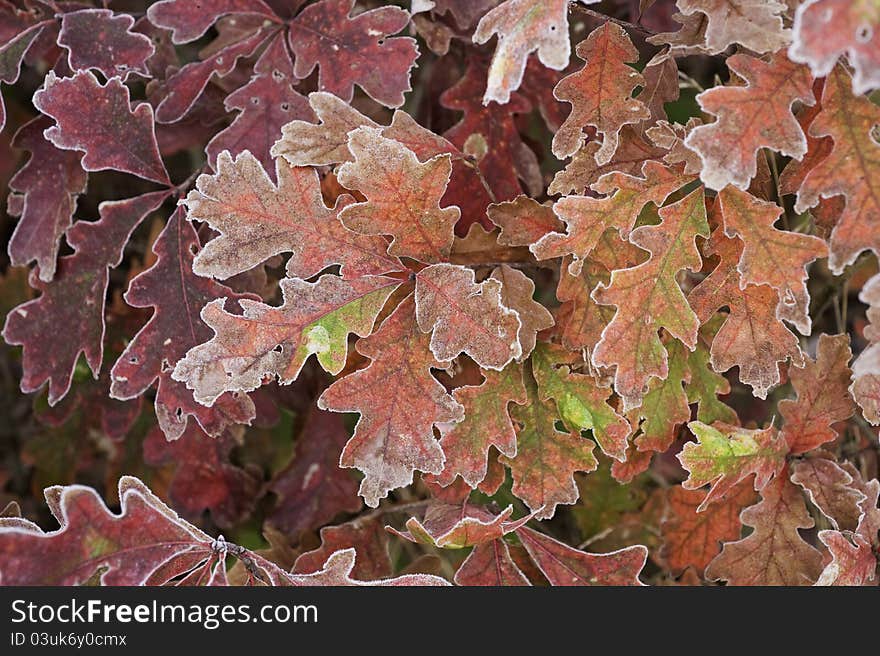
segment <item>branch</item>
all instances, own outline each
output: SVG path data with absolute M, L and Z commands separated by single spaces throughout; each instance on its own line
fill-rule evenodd
M 636 31 L 646 36 L 653 36 L 657 33 L 643 26 L 609 16 L 588 8 L 580 4 L 574 0 L 569 2 L 569 9 L 574 10 L 586 16 L 605 21 L 610 21 L 626 29 Z

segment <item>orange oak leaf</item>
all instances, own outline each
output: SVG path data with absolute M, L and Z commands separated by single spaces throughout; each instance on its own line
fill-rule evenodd
M 799 488 L 790 482 L 786 472 L 783 472 L 761 490 L 761 502 L 747 508 L 741 514 L 742 523 L 754 529 L 748 536 L 735 542 L 726 543 L 721 552 L 709 565 L 706 571 L 706 577 L 711 580 L 725 580 L 730 585 L 784 585 L 788 586 L 811 585 L 821 573 L 822 554 L 802 539 L 798 529 L 807 529 L 814 526 Z
M 563 170 L 557 172 L 547 190 L 550 195 L 582 194 L 594 183 L 605 174 L 616 171 L 633 176 L 639 176 L 646 161 L 660 159 L 664 154 L 664 150 L 650 144 L 634 126 L 626 125 L 620 130 L 618 147 L 608 164 L 600 165 L 596 162 L 595 155 L 601 146 L 598 141 L 589 141 L 577 152 Z
M 831 553 L 832 559 L 824 568 L 815 584 L 817 586 L 864 586 L 875 580 L 878 561 L 871 544 L 867 539 L 858 533 L 844 532 L 832 530 L 823 530 L 818 533 L 818 537 Z
M 600 340 L 602 332 L 614 316 L 615 311 L 613 306 L 602 305 L 592 299 L 591 294 L 599 283 L 607 284 L 610 279 L 610 271 L 601 263 L 588 259 L 578 275 L 571 274 L 568 268 L 571 258 L 564 258 L 562 263 L 556 295 L 561 304 L 555 315 L 557 331 L 564 346 L 575 351 L 586 349 L 590 353 Z M 614 236 L 615 241 L 620 241 Z
M 789 56 L 793 61 L 809 64 L 815 76 L 819 77 L 828 75 L 840 57 L 845 54 L 854 70 L 853 93 L 863 94 L 880 87 L 880 5 L 873 0 L 805 0 L 796 10 L 793 28 L 793 42 L 788 51 Z
M 479 22 L 473 35 L 473 41 L 478 44 L 485 44 L 497 33 L 498 43 L 491 65 L 487 87 L 483 99 L 484 104 L 494 101 L 505 105 L 510 99 L 510 93 L 518 89 L 522 81 L 529 54 L 536 51 L 540 61 L 544 66 L 556 70 L 563 70 L 569 64 L 570 50 L 568 15 L 568 0 L 506 0 L 502 4 L 485 14 Z M 580 0 L 587 5 L 598 0 Z
M 697 442 L 688 442 L 677 457 L 690 476 L 681 485 L 688 490 L 695 490 L 709 483 L 710 488 L 698 509 L 700 513 L 710 504 L 725 497 L 740 482 L 754 474 L 754 487 L 758 492 L 768 485 L 769 481 L 783 469 L 788 448 L 778 429 L 772 426 L 765 429 L 745 429 L 719 423 L 715 426 L 710 426 L 698 421 L 692 421 L 687 425 L 697 438 Z
M 453 227 L 461 215 L 457 206 L 441 208 L 439 204 L 446 191 L 452 168 L 449 154 L 439 155 L 422 164 L 413 152 L 400 143 L 382 136 L 378 129 L 363 127 L 350 132 L 348 146 L 356 161 L 343 164 L 338 173 L 339 182 L 348 188 L 360 191 L 368 200 L 345 207 L 340 214 L 343 224 L 354 231 L 369 235 L 391 235 L 393 239 L 388 251 L 391 255 L 408 257 L 430 263 L 441 261 L 449 254 L 454 237 Z
M 444 424 L 440 426 L 441 437 L 440 444 L 445 456 L 445 466 L 436 479 L 441 485 L 448 486 L 459 476 L 473 489 L 486 478 L 489 449 L 493 446 L 502 454 L 512 457 L 516 456 L 516 434 L 509 412 L 510 404 L 526 405 L 527 400 L 521 367 L 512 363 L 500 372 L 488 371 L 484 373 L 485 379 L 481 385 L 460 387 L 453 392 L 453 397 L 464 409 L 464 419 L 456 424 Z
M 785 399 L 779 402 L 778 409 L 784 420 L 782 432 L 793 455 L 805 453 L 837 438 L 838 432 L 832 427 L 838 422 L 843 421 L 852 416 L 855 409 L 854 403 L 848 392 L 851 378 L 851 372 L 848 364 L 852 356 L 848 335 L 830 336 L 824 333 L 819 338 L 816 361 L 808 360 L 803 368 L 791 368 L 788 375 L 797 394 L 797 399 Z
M 706 50 L 711 54 L 721 53 L 734 43 L 738 43 L 755 52 L 762 53 L 775 51 L 789 43 L 790 31 L 784 28 L 781 13 L 787 9 L 785 2 L 773 0 L 677 0 L 677 7 L 684 16 L 702 15 L 698 18 L 706 21 L 701 30 Z
M 276 160 L 277 187 L 256 158 L 246 151 L 233 159 L 227 151 L 219 155 L 215 174 L 199 176 L 195 189 L 188 194 L 186 201 L 190 219 L 206 222 L 220 234 L 208 242 L 195 258 L 193 269 L 199 275 L 225 279 L 253 268 L 273 256 L 287 252 L 293 253 L 286 266 L 288 276 L 307 279 L 333 265 L 342 265 L 340 272 L 346 278 L 400 271 L 403 267 L 397 258 L 387 255 L 387 242 L 381 237 L 360 235 L 344 227 L 339 219 L 340 211 L 355 200 L 344 193 L 330 209 L 324 204 L 318 175 L 313 169 L 292 167 L 280 158 Z
M 721 543 L 738 539 L 742 530 L 740 511 L 755 502 L 756 495 L 751 485 L 744 481 L 735 486 L 727 495 L 701 512 L 697 510 L 705 494 L 699 490 L 689 490 L 679 486 L 671 488 L 667 495 L 667 511 L 662 521 L 663 556 L 673 572 L 680 572 L 691 566 L 702 576 L 707 566 L 721 551 Z
M 780 381 L 779 364 L 790 357 L 795 366 L 802 366 L 804 361 L 796 336 L 777 318 L 775 309 L 778 304 L 778 293 L 767 285 L 748 285 L 742 290 L 740 286 L 740 275 L 736 268 L 742 253 L 742 242 L 726 237 L 720 227 L 712 234 L 708 251 L 717 255 L 721 259 L 715 269 L 689 293 L 688 301 L 701 322 L 705 323 L 714 317 L 717 310 L 725 306 L 729 306 L 729 313 L 712 342 L 710 353 L 712 368 L 717 372 L 723 372 L 738 365 L 740 381 L 752 387 L 756 396 L 765 399 L 768 391 Z
M 492 278 L 476 284 L 474 271 L 466 267 L 443 263 L 425 268 L 417 274 L 415 290 L 416 318 L 420 329 L 426 333 L 431 333 L 430 348 L 439 361 L 451 360 L 461 353 L 466 353 L 483 368 L 501 370 L 511 361 L 520 357 L 523 351 L 519 336 L 523 324 L 517 311 L 503 305 L 503 285 L 500 279 Z
M 880 232 L 877 228 L 880 217 L 880 145 L 871 132 L 880 121 L 880 108 L 866 98 L 852 95 L 849 75 L 839 66 L 827 78 L 822 99 L 822 110 L 810 125 L 810 134 L 815 137 L 831 136 L 833 143 L 831 152 L 810 170 L 799 190 L 795 210 L 801 212 L 818 204 L 821 199 L 840 195 L 846 198 L 845 207 L 837 224 L 831 233 L 829 267 L 837 275 L 865 249 L 872 249 L 880 254 Z
M 797 100 L 811 106 L 815 101 L 812 91 L 813 79 L 808 68 L 791 62 L 782 55 L 776 55 L 768 62 L 743 54 L 735 54 L 726 61 L 731 71 L 745 80 L 747 86 L 719 86 L 703 92 L 696 97 L 703 110 L 717 117 L 714 123 L 695 127 L 684 140 L 687 147 L 698 153 L 703 162 L 701 179 L 710 189 L 720 190 L 730 184 L 745 190 L 757 173 L 756 154 L 762 148 L 769 148 L 796 159 L 801 159 L 807 151 L 806 137 L 790 109 Z
M 433 425 L 461 421 L 464 416 L 464 409 L 431 374 L 430 368 L 448 368 L 449 362 L 438 361 L 429 348 L 429 337 L 418 329 L 415 319 L 415 303 L 409 296 L 382 324 L 375 334 L 358 342 L 357 351 L 373 361 L 369 366 L 339 379 L 324 392 L 318 402 L 320 408 L 341 412 L 359 412 L 361 416 L 352 438 L 343 451 L 339 465 L 359 469 L 366 474 L 359 491 L 372 508 L 391 490 L 411 484 L 415 470 L 437 474 L 442 471 L 444 460 L 442 449 L 434 436 Z
M 833 460 L 823 456 L 822 452 L 817 452 L 816 457 L 808 457 L 794 462 L 791 466 L 791 481 L 804 489 L 813 504 L 828 518 L 835 529 L 855 530 L 862 512 L 859 504 L 867 497 L 853 486 L 854 478 Z
M 624 460 L 628 437 L 631 431 L 630 425 L 624 417 L 620 416 L 608 402 L 612 392 L 610 388 L 600 387 L 595 378 L 589 375 L 572 372 L 570 367 L 581 359 L 579 355 L 553 344 L 541 344 L 532 355 L 532 365 L 541 400 L 555 400 L 559 416 L 567 429 L 575 433 L 586 430 L 591 431 L 592 436 L 605 454 L 620 461 Z
M 512 246 L 529 246 L 539 240 L 547 234 L 561 229 L 562 225 L 550 205 L 545 205 L 527 196 L 519 196 L 513 200 L 489 205 L 487 211 L 490 221 L 502 229 L 498 237 L 498 244 Z
M 568 196 L 556 201 L 553 212 L 568 226 L 565 234 L 551 232 L 529 248 L 539 260 L 571 254 L 575 257 L 568 269 L 574 275 L 578 275 L 584 259 L 588 257 L 608 227 L 615 227 L 624 239 L 628 238 L 643 208 L 650 203 L 659 206 L 674 192 L 693 179 L 657 162 L 647 160 L 642 167 L 640 176 L 617 172 L 605 174 L 591 187 L 593 191 L 607 195 L 601 199 L 582 196 Z
M 530 356 L 535 347 L 538 333 L 554 326 L 554 320 L 552 314 L 542 305 L 534 300 L 535 286 L 534 282 L 521 271 L 503 263 L 494 269 L 489 279 L 501 281 L 501 304 L 517 313 L 520 321 L 520 326 L 517 337 L 520 347 L 521 353 L 516 360 L 521 362 Z
M 363 337 L 370 334 L 377 316 L 392 293 L 401 284 L 400 280 L 384 277 L 366 277 L 348 281 L 328 273 L 313 283 L 294 278 L 285 278 L 280 284 L 283 296 L 283 303 L 277 307 L 245 299 L 239 301 L 243 314 L 232 314 L 224 309 L 226 299 L 218 299 L 207 304 L 201 312 L 202 320 L 215 331 L 215 336 L 209 341 L 192 348 L 175 367 L 172 377 L 193 389 L 196 400 L 206 405 L 211 404 L 225 391 L 250 391 L 260 387 L 265 376 L 275 376 L 286 385 L 297 378 L 306 360 L 314 353 L 323 367 L 331 373 L 339 373 L 345 365 L 348 351 L 348 334 L 353 333 Z
M 677 282 L 677 274 L 684 269 L 698 271 L 703 263 L 695 242 L 698 236 L 708 237 L 709 231 L 702 188 L 697 189 L 679 201 L 660 210 L 661 224 L 652 226 L 642 226 L 632 231 L 630 241 L 650 253 L 649 259 L 636 267 L 613 271 L 609 285 L 599 284 L 592 296 L 598 303 L 616 305 L 615 316 L 603 332 L 602 337 L 593 354 L 593 363 L 597 366 L 616 366 L 614 389 L 623 399 L 625 412 L 639 405 L 652 377 L 664 379 L 668 373 L 667 353 L 657 332 L 662 327 L 692 350 L 696 344 L 699 322 Z
M 690 175 L 699 175 L 702 168 L 702 161 L 699 154 L 688 148 L 685 142 L 687 136 L 693 129 L 703 124 L 699 118 L 691 117 L 685 126 L 663 120 L 658 121 L 644 132 L 654 145 L 666 151 L 662 156 L 662 160 L 671 167 L 680 164 L 684 164 L 684 173 Z
M 761 200 L 744 191 L 728 186 L 718 194 L 717 202 L 724 221 L 725 233 L 731 237 L 737 236 L 742 240 L 744 248 L 737 269 L 741 273 L 740 286 L 768 284 L 779 292 L 780 300 L 777 306 L 777 317 L 791 321 L 803 335 L 811 332 L 811 320 L 809 316 L 809 294 L 806 287 L 807 266 L 816 259 L 827 256 L 827 246 L 822 239 L 808 235 L 776 229 L 774 224 L 784 211 L 778 205 Z
M 574 473 L 578 471 L 587 472 L 593 471 L 599 466 L 593 454 L 594 441 L 581 437 L 579 431 L 561 432 L 556 428 L 558 413 L 556 405 L 543 399 L 534 380 L 526 380 L 527 402 L 525 406 L 514 406 L 510 414 L 518 423 L 516 457 L 499 456 L 499 460 L 510 467 L 513 480 L 512 492 L 530 508 L 539 520 L 553 517 L 557 505 L 575 503 L 578 498 L 578 491 L 574 479 Z
M 617 24 L 607 21 L 577 46 L 576 53 L 585 63 L 583 69 L 562 79 L 553 91 L 556 98 L 572 105 L 572 110 L 553 138 L 552 151 L 559 160 L 574 155 L 581 147 L 585 138 L 583 130 L 591 125 L 603 137 L 602 144 L 595 154 L 595 160 L 600 165 L 608 163 L 617 149 L 619 141 L 618 135 L 623 125 L 636 124 L 650 118 L 651 113 L 640 97 L 633 99 L 632 94 L 636 87 L 645 86 L 645 77 L 626 64 L 638 61 L 639 55 L 625 31 Z
M 637 577 L 646 563 L 648 551 L 645 546 L 637 545 L 604 554 L 593 554 L 574 549 L 548 536 L 528 528 L 523 527 L 517 531 L 517 535 L 533 560 L 547 580 L 554 586 L 590 586 L 597 585 L 638 586 L 643 585 Z

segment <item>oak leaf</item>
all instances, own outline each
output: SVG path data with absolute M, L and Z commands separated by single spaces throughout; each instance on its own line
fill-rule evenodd
M 131 72 L 148 76 L 146 62 L 155 52 L 155 47 L 149 37 L 131 31 L 136 19 L 126 14 L 115 14 L 107 9 L 86 9 L 63 14 L 57 43 L 69 50 L 68 61 L 73 71 L 92 69 L 100 71 L 107 79 L 118 76 L 125 80 Z
M 750 50 L 760 53 L 775 51 L 789 43 L 791 34 L 789 30 L 784 28 L 781 13 L 787 8 L 784 2 L 773 0 L 678 0 L 677 7 L 684 16 L 692 16 L 697 13 L 701 14 L 700 19 L 706 21 L 703 29 L 704 41 L 707 51 L 712 54 L 721 53 L 733 43 L 738 43 Z
M 273 10 L 261 0 L 201 0 L 197 4 L 187 0 L 164 0 L 151 4 L 147 10 L 147 18 L 155 25 L 172 31 L 173 44 L 185 43 L 198 39 L 221 17 L 232 14 L 254 14 L 277 20 Z
M 818 532 L 818 537 L 831 553 L 832 561 L 825 566 L 815 584 L 817 586 L 864 586 L 875 580 L 878 561 L 873 552 L 872 544 L 860 534 L 830 530 L 824 530 Z
M 834 528 L 851 531 L 856 529 L 862 512 L 860 506 L 861 502 L 865 500 L 866 496 L 853 486 L 854 479 L 846 470 L 820 452 L 813 456 L 798 460 L 791 465 L 791 481 L 804 489 L 811 501 L 829 520 Z

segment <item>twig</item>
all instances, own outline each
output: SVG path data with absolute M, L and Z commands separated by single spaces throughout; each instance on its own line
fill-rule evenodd
M 636 31 L 647 36 L 652 36 L 657 33 L 643 26 L 619 19 L 606 15 L 588 8 L 572 0 L 569 4 L 569 9 L 574 10 L 582 14 L 598 19 L 612 22 L 624 28 Z
M 486 192 L 492 203 L 497 203 L 497 198 L 484 176 L 477 162 L 476 158 L 470 155 L 465 155 L 461 160 L 464 164 L 472 169 Z

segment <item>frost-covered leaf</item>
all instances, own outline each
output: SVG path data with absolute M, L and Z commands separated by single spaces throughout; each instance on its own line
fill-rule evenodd
M 688 479 L 681 484 L 685 490 L 695 490 L 709 483 L 710 489 L 696 511 L 701 512 L 714 502 L 723 498 L 731 492 L 739 482 L 754 474 L 754 489 L 759 491 L 765 488 L 773 477 L 779 474 L 785 465 L 785 458 L 788 452 L 787 444 L 777 428 L 771 426 L 765 429 L 746 429 L 720 424 L 714 427 L 694 420 L 687 425 L 697 438 L 697 442 L 688 442 L 677 458 L 689 473 Z
M 393 573 L 393 566 L 389 553 L 389 535 L 378 517 L 363 516 L 343 524 L 322 527 L 320 531 L 321 546 L 298 556 L 292 570 L 296 574 L 310 574 L 321 570 L 324 564 L 331 554 L 346 549 L 353 549 L 358 556 L 352 573 L 357 579 L 370 580 L 388 577 Z
M 306 360 L 314 353 L 323 368 L 332 373 L 339 373 L 345 365 L 348 351 L 348 335 L 352 333 L 362 336 L 370 335 L 377 317 L 388 298 L 401 283 L 398 279 L 376 276 L 349 281 L 327 273 L 312 284 L 296 278 L 285 278 L 280 284 L 284 301 L 277 307 L 246 299 L 238 301 L 244 314 L 233 314 L 225 309 L 226 298 L 211 301 L 202 309 L 201 318 L 216 333 L 212 339 L 191 349 L 176 366 L 171 377 L 193 390 L 196 401 L 209 405 L 226 391 L 249 391 L 259 388 L 265 376 L 275 376 L 285 385 L 297 378 Z
M 542 305 L 534 300 L 535 288 L 534 282 L 520 270 L 505 264 L 494 269 L 490 277 L 501 282 L 501 304 L 517 313 L 520 321 L 520 326 L 517 337 L 521 352 L 518 361 L 527 359 L 536 346 L 537 333 L 550 328 L 555 324 L 551 313 Z
M 417 274 L 415 295 L 416 317 L 420 330 L 431 335 L 431 349 L 438 361 L 450 361 L 460 353 L 466 353 L 483 368 L 500 370 L 524 353 L 519 337 L 523 325 L 517 311 L 503 305 L 503 283 L 497 278 L 491 278 L 476 284 L 473 269 L 445 263 L 427 267 Z
M 393 239 L 388 251 L 391 255 L 408 257 L 427 262 L 441 261 L 448 256 L 453 242 L 453 227 L 461 214 L 457 206 L 441 208 L 439 203 L 445 193 L 452 168 L 449 155 L 439 155 L 422 164 L 413 152 L 400 143 L 384 137 L 378 129 L 362 127 L 350 133 L 349 147 L 356 160 L 345 164 L 339 169 L 338 178 L 346 188 L 358 190 L 366 197 L 366 201 L 347 206 L 340 214 L 343 224 L 354 231 L 368 235 L 391 235 Z
M 261 0 L 201 0 L 196 3 L 191 0 L 164 0 L 150 4 L 146 16 L 154 25 L 173 31 L 173 40 L 175 44 L 186 43 L 199 38 L 222 16 L 232 14 L 252 14 L 264 16 L 269 19 L 277 19 L 272 9 Z
M 568 20 L 568 0 L 505 0 L 502 4 L 485 14 L 478 24 L 472 40 L 478 44 L 486 43 L 497 33 L 498 42 L 490 70 L 488 82 L 483 99 L 484 104 L 494 101 L 505 105 L 510 99 L 510 94 L 519 88 L 526 68 L 527 59 L 531 53 L 536 51 L 540 62 L 551 69 L 562 70 L 568 65 L 571 51 Z M 584 0 L 584 4 L 591 4 L 597 0 Z
M 361 416 L 352 438 L 345 447 L 340 460 L 341 466 L 359 468 L 365 475 L 359 491 L 369 506 L 374 507 L 391 490 L 410 484 L 415 470 L 440 474 L 444 461 L 443 451 L 434 437 L 433 425 L 463 420 L 463 408 L 430 373 L 431 368 L 446 368 L 450 363 L 436 360 L 429 347 L 430 337 L 419 330 L 416 324 L 414 303 L 410 297 L 401 303 L 373 335 L 358 342 L 357 351 L 372 360 L 369 366 L 339 379 L 324 392 L 319 400 L 319 407 L 339 412 L 359 412 Z
M 409 24 L 410 15 L 398 7 L 386 6 L 361 12 L 351 16 L 356 0 L 321 0 L 304 8 L 289 25 L 290 46 L 295 56 L 295 75 L 301 79 L 308 77 L 315 67 L 319 67 L 318 87 L 347 101 L 352 100 L 355 83 L 374 100 L 390 107 L 400 107 L 404 101 L 404 94 L 410 90 L 409 74 L 419 54 L 415 39 L 407 37 L 391 37 Z
M 641 545 L 633 546 L 606 554 L 593 554 L 574 549 L 542 533 L 523 527 L 517 531 L 517 535 L 540 570 L 552 585 L 563 586 L 590 586 L 597 585 L 638 586 L 643 584 L 637 579 L 647 559 L 647 548 Z
M 512 492 L 530 508 L 539 520 L 553 517 L 557 505 L 576 503 L 578 496 L 578 491 L 574 481 L 574 473 L 579 471 L 588 472 L 596 470 L 597 462 L 593 454 L 594 442 L 581 436 L 578 430 L 568 433 L 557 430 L 556 423 L 559 414 L 556 405 L 541 398 L 538 388 L 534 381 L 526 380 L 527 402 L 525 406 L 515 406 L 510 414 L 519 424 L 515 457 L 500 456 L 499 460 L 510 467 L 513 480 Z
M 520 196 L 513 200 L 490 205 L 487 209 L 487 214 L 491 222 L 502 229 L 498 237 L 498 244 L 512 246 L 529 246 L 548 234 L 561 229 L 562 224 L 555 215 L 551 206 L 542 204 L 526 196 Z
M 294 119 L 312 119 L 313 113 L 306 98 L 293 88 L 294 81 L 293 66 L 282 35 L 277 35 L 262 54 L 254 67 L 254 75 L 248 83 L 227 96 L 223 104 L 227 111 L 239 110 L 240 112 L 232 124 L 215 136 L 206 147 L 209 161 L 216 165 L 217 156 L 224 151 L 228 151 L 234 156 L 247 150 L 258 158 L 265 169 L 271 174 L 274 168 L 270 151 L 281 133 L 282 127 Z
M 856 530 L 862 512 L 860 504 L 867 497 L 854 487 L 854 479 L 848 472 L 820 451 L 813 457 L 808 457 L 794 462 L 791 466 L 791 480 L 805 490 L 813 504 L 828 518 L 835 529 Z
M 793 28 L 793 42 L 787 53 L 792 60 L 809 64 L 814 74 L 819 77 L 828 75 L 840 57 L 846 55 L 855 72 L 852 82 L 854 94 L 863 94 L 880 87 L 880 5 L 874 0 L 805 0 L 796 10 Z
M 875 580 L 878 561 L 873 551 L 871 543 L 859 534 L 829 530 L 823 530 L 818 533 L 818 537 L 831 553 L 832 559 L 822 571 L 815 585 L 820 586 L 864 586 Z
M 36 261 L 41 282 L 50 282 L 54 276 L 61 237 L 71 225 L 78 197 L 86 190 L 87 175 L 81 166 L 79 153 L 58 149 L 42 135 L 53 123 L 46 117 L 39 117 L 21 127 L 13 139 L 12 146 L 30 151 L 30 159 L 9 182 L 10 194 L 7 211 L 20 216 L 14 232 L 9 240 L 8 251 L 11 263 L 17 267 Z
M 684 16 L 692 16 L 699 14 L 699 20 L 706 22 L 702 27 L 703 44 L 708 52 L 713 54 L 722 52 L 732 44 L 737 43 L 754 52 L 762 53 L 775 51 L 790 42 L 790 31 L 784 28 L 781 14 L 787 9 L 785 3 L 774 0 L 677 0 L 677 7 Z
M 444 470 L 437 476 L 437 481 L 444 486 L 451 484 L 458 475 L 470 486 L 475 487 L 485 479 L 487 474 L 487 460 L 490 447 L 494 446 L 500 453 L 513 457 L 516 453 L 516 434 L 509 412 L 511 403 L 523 405 L 527 402 L 521 367 L 511 363 L 500 372 L 488 371 L 484 373 L 485 379 L 480 385 L 459 387 L 453 393 L 454 398 L 464 409 L 464 419 L 459 423 L 442 425 L 440 442 L 445 458 Z
M 696 271 L 702 267 L 702 260 L 695 243 L 697 236 L 708 237 L 709 231 L 702 188 L 698 189 L 679 201 L 660 210 L 662 222 L 658 225 L 637 227 L 630 235 L 630 241 L 650 253 L 649 259 L 636 267 L 613 271 L 609 286 L 600 283 L 592 295 L 598 303 L 616 305 L 615 316 L 603 332 L 602 337 L 593 354 L 593 363 L 598 366 L 615 366 L 615 390 L 624 400 L 624 411 L 639 405 L 651 378 L 665 379 L 668 374 L 667 352 L 660 340 L 658 330 L 663 328 L 691 349 L 695 348 L 699 323 L 677 281 L 678 272 L 685 269 Z
M 705 497 L 701 490 L 689 490 L 679 486 L 673 487 L 667 495 L 668 509 L 662 523 L 663 545 L 663 556 L 674 573 L 692 567 L 702 576 L 708 563 L 720 553 L 722 543 L 739 539 L 743 527 L 739 517 L 741 510 L 755 502 L 756 495 L 751 485 L 745 481 L 738 484 L 724 497 L 701 511 L 697 510 Z
M 777 317 L 778 293 L 767 285 L 747 285 L 743 290 L 740 286 L 740 275 L 737 269 L 743 247 L 739 240 L 726 237 L 720 227 L 712 234 L 708 250 L 719 257 L 719 263 L 711 273 L 689 293 L 688 302 L 703 324 L 713 318 L 717 310 L 725 306 L 729 307 L 729 313 L 712 341 L 710 354 L 712 367 L 716 372 L 723 372 L 738 365 L 740 381 L 751 386 L 758 398 L 765 398 L 769 390 L 780 382 L 779 363 L 791 358 L 793 364 L 800 366 L 805 362 L 796 337 Z
M 73 71 L 93 69 L 99 71 L 107 78 L 118 76 L 125 80 L 131 72 L 148 76 L 146 61 L 156 52 L 150 37 L 130 31 L 136 22 L 132 16 L 125 14 L 115 14 L 107 9 L 86 9 L 64 14 L 61 21 L 61 30 L 58 37 L 58 44 L 69 50 L 68 61 Z
M 50 70 L 42 87 L 34 94 L 33 103 L 39 110 L 55 119 L 57 125 L 47 129 L 44 134 L 56 147 L 67 150 L 83 151 L 82 166 L 88 171 L 115 170 L 125 172 L 163 184 L 170 184 L 167 172 L 160 156 L 156 139 L 152 107 L 146 103 L 139 103 L 132 111 L 128 87 L 124 86 L 119 78 L 112 78 L 103 86 L 91 72 L 78 72 L 73 77 L 59 78 Z
M 725 580 L 730 585 L 781 585 L 792 586 L 812 584 L 818 577 L 822 568 L 822 554 L 803 540 L 798 530 L 812 528 L 814 523 L 808 512 L 799 488 L 790 482 L 786 472 L 783 472 L 761 490 L 762 500 L 757 504 L 746 508 L 741 515 L 742 523 L 754 529 L 748 536 L 735 542 L 726 543 L 721 552 L 709 565 L 706 571 L 706 577 L 711 580 Z
M 310 574 L 290 575 L 294 585 L 307 586 L 444 586 L 450 585 L 447 581 L 437 576 L 425 574 L 414 574 L 402 575 L 394 578 L 366 581 L 355 579 L 352 576 L 356 561 L 356 553 L 354 549 L 346 549 L 332 553 L 324 564 L 321 570 Z
M 778 205 L 761 200 L 744 191 L 728 186 L 718 194 L 719 209 L 723 217 L 725 232 L 729 237 L 737 236 L 742 240 L 744 248 L 737 269 L 741 275 L 740 284 L 742 288 L 749 284 L 759 285 L 768 284 L 779 292 L 780 300 L 777 306 L 777 316 L 792 322 L 802 334 L 810 334 L 811 320 L 809 316 L 809 293 L 806 288 L 807 266 L 816 259 L 827 256 L 827 247 L 824 241 L 816 237 L 775 228 L 774 224 L 784 211 Z
M 217 299 L 228 299 L 235 304 L 245 297 L 210 279 L 197 276 L 192 272 L 193 254 L 199 247 L 198 237 L 192 224 L 185 219 L 182 208 L 174 212 L 152 247 L 158 258 L 153 266 L 133 279 L 124 298 L 132 307 L 153 309 L 153 315 L 128 344 L 111 371 L 111 397 L 124 400 L 137 398 L 158 380 L 155 404 L 158 423 L 169 440 L 178 439 L 186 429 L 191 415 L 210 436 L 218 437 L 231 425 L 250 423 L 255 414 L 254 403 L 244 394 L 226 394 L 213 408 L 207 408 L 194 400 L 192 392 L 182 383 L 171 378 L 172 369 L 191 349 L 211 338 L 211 330 L 198 316 L 201 308 Z
M 37 271 L 31 273 L 31 285 L 41 293 L 40 297 L 18 306 L 7 315 L 3 336 L 8 344 L 23 345 L 21 390 L 32 393 L 48 382 L 48 401 L 52 406 L 68 392 L 79 355 L 83 354 L 92 373 L 96 376 L 102 364 L 105 326 L 104 307 L 109 277 L 108 269 L 118 266 L 123 257 L 123 250 L 131 234 L 146 215 L 158 208 L 167 196 L 168 192 L 154 192 L 133 198 L 119 201 L 105 201 L 99 206 L 100 220 L 94 222 L 80 221 L 67 231 L 67 241 L 75 250 L 74 254 L 60 258 L 53 283 L 40 282 Z
M 726 61 L 731 71 L 745 80 L 746 86 L 718 86 L 701 93 L 697 98 L 702 109 L 718 118 L 713 123 L 695 127 L 687 136 L 685 144 L 700 155 L 703 163 L 701 179 L 710 189 L 721 190 L 729 183 L 745 191 L 757 173 L 756 154 L 762 148 L 768 148 L 798 160 L 807 153 L 806 137 L 792 113 L 792 105 L 799 101 L 811 106 L 815 101 L 812 90 L 813 79 L 808 68 L 791 62 L 782 55 L 776 55 L 768 62 L 743 54 L 735 54 Z
M 399 260 L 387 254 L 388 243 L 380 237 L 362 236 L 344 227 L 339 218 L 340 211 L 354 201 L 347 193 L 339 197 L 334 207 L 328 209 L 323 199 L 318 175 L 313 169 L 293 167 L 280 157 L 276 162 L 276 186 L 255 157 L 246 151 L 233 159 L 227 152 L 219 155 L 215 175 L 202 175 L 186 199 L 190 219 L 207 222 L 219 235 L 207 243 L 195 259 L 193 269 L 198 274 L 225 279 L 253 268 L 274 255 L 291 252 L 287 265 L 287 275 L 307 279 L 333 265 L 342 265 L 341 272 L 346 278 L 402 270 Z
M 555 134 L 552 146 L 554 155 L 560 160 L 574 155 L 581 147 L 585 138 L 583 130 L 589 126 L 594 127 L 603 138 L 601 147 L 595 154 L 596 161 L 600 166 L 610 161 L 618 147 L 620 130 L 626 124 L 637 124 L 651 117 L 650 111 L 640 98 L 631 98 L 636 87 L 645 86 L 645 78 L 627 64 L 638 61 L 638 53 L 623 28 L 608 20 L 577 46 L 576 54 L 586 63 L 581 70 L 563 79 L 554 90 L 555 97 L 572 105 L 572 112 Z
M 591 431 L 592 436 L 605 454 L 623 462 L 627 444 L 627 438 L 631 431 L 629 424 L 608 402 L 613 390 L 606 387 L 600 387 L 595 378 L 589 375 L 572 372 L 570 366 L 578 361 L 578 355 L 554 345 L 541 343 L 532 356 L 531 361 L 541 400 L 554 399 L 560 417 L 568 430 L 575 433 L 585 430 Z
M 782 432 L 793 455 L 805 453 L 837 438 L 838 433 L 832 426 L 851 417 L 855 409 L 852 399 L 847 391 L 852 377 L 848 364 L 852 356 L 848 335 L 831 336 L 824 334 L 819 337 L 816 360 L 807 360 L 804 368 L 791 368 L 788 373 L 797 395 L 797 399 L 785 399 L 779 402 L 778 409 L 784 421 Z
M 815 137 L 831 136 L 833 143 L 832 151 L 809 171 L 798 192 L 796 211 L 801 212 L 818 204 L 821 199 L 842 195 L 845 199 L 845 207 L 831 235 L 829 265 L 832 271 L 839 274 L 845 266 L 853 262 L 862 250 L 869 249 L 880 252 L 877 227 L 880 220 L 880 143 L 871 132 L 880 121 L 880 108 L 865 97 L 853 96 L 849 75 L 839 66 L 827 78 L 822 99 L 822 110 L 810 125 L 810 134 Z

